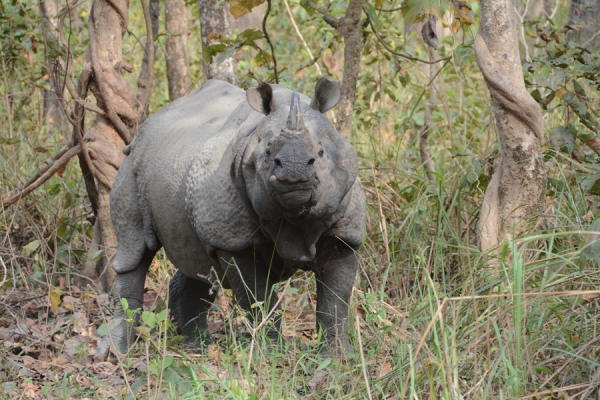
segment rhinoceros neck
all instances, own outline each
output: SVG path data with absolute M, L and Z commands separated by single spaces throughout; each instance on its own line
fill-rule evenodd
M 261 227 L 263 231 L 275 244 L 277 252 L 283 259 L 295 261 L 310 261 L 314 259 L 316 255 L 316 244 L 321 237 L 328 229 L 326 221 L 305 219 L 302 223 L 294 225 L 283 219 L 276 221 L 269 221 L 261 220 Z

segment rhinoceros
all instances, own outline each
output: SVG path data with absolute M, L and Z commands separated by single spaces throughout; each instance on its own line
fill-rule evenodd
M 189 345 L 201 348 L 211 341 L 207 328 L 207 312 L 213 303 L 218 285 L 231 289 L 237 302 L 256 322 L 258 303 L 268 310 L 278 305 L 273 285 L 291 277 L 298 269 L 312 271 L 316 277 L 317 297 L 316 315 L 317 327 L 325 338 L 324 344 L 347 343 L 348 304 L 357 270 L 356 250 L 360 247 L 366 220 L 365 196 L 358 177 L 358 161 L 356 151 L 336 130 L 324 113 L 336 105 L 340 98 L 340 84 L 327 77 L 319 79 L 312 99 L 281 86 L 262 83 L 246 91 L 223 81 L 209 80 L 192 93 L 164 107 L 140 126 L 139 133 L 128 147 L 111 192 L 111 215 L 118 242 L 113 264 L 117 276 L 112 290 L 116 300 L 126 298 L 130 309 L 142 308 L 145 277 L 155 254 L 162 246 L 168 258 L 178 270 L 171 281 L 169 305 Z M 120 352 L 126 352 L 135 338 L 135 332 L 123 316 L 123 310 L 117 310 L 111 336 Z M 281 313 L 273 312 L 273 327 L 266 333 L 274 339 L 280 339 Z

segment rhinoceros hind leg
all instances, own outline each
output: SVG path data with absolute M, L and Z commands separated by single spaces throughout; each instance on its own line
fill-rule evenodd
M 213 291 L 213 285 L 190 278 L 184 275 L 181 271 L 177 271 L 170 283 L 169 290 L 169 307 L 177 322 L 182 333 L 186 338 L 186 343 L 194 347 L 201 349 L 212 342 L 208 328 L 207 313 L 215 299 L 217 293 Z

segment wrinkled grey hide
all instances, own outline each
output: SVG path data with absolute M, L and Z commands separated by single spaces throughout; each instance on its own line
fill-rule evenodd
M 340 96 L 339 83 L 323 77 L 318 83 L 312 100 L 280 86 L 263 84 L 246 92 L 228 83 L 217 80 L 207 81 L 201 88 L 165 107 L 143 123 L 136 138 L 126 150 L 129 154 L 120 168 L 111 193 L 111 213 L 118 240 L 117 250 L 113 265 L 117 275 L 114 287 L 115 298 L 127 298 L 130 310 L 141 308 L 146 273 L 155 254 L 162 246 L 173 264 L 179 269 L 170 284 L 170 307 L 189 343 L 199 347 L 210 341 L 206 313 L 214 299 L 219 282 L 226 288 L 231 288 L 239 304 L 250 313 L 250 318 L 263 318 L 251 304 L 262 301 L 267 310 L 275 305 L 276 297 L 272 292 L 272 285 L 288 278 L 298 269 L 314 271 L 317 282 L 317 323 L 330 343 L 337 338 L 344 342 L 347 329 L 347 307 L 357 267 L 355 251 L 360 246 L 365 222 L 365 199 L 357 174 L 357 154 L 322 113 L 336 105 Z M 133 329 L 122 320 L 111 331 L 111 337 L 124 353 L 136 337 Z M 275 340 L 280 334 L 280 313 L 274 313 L 274 329 L 268 332 Z

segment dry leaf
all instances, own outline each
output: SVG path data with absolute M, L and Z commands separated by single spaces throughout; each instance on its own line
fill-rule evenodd
M 455 2 L 456 12 L 456 18 L 461 22 L 467 25 L 471 25 L 475 23 L 474 13 L 470 4 L 466 2 Z
M 246 14 L 250 13 L 253 8 L 263 3 L 265 0 L 230 0 L 230 4 L 229 9 L 232 16 L 237 19 Z
M 61 292 L 60 288 L 56 288 L 49 291 L 49 296 L 50 306 L 54 314 L 58 314 L 58 308 L 61 302 Z

